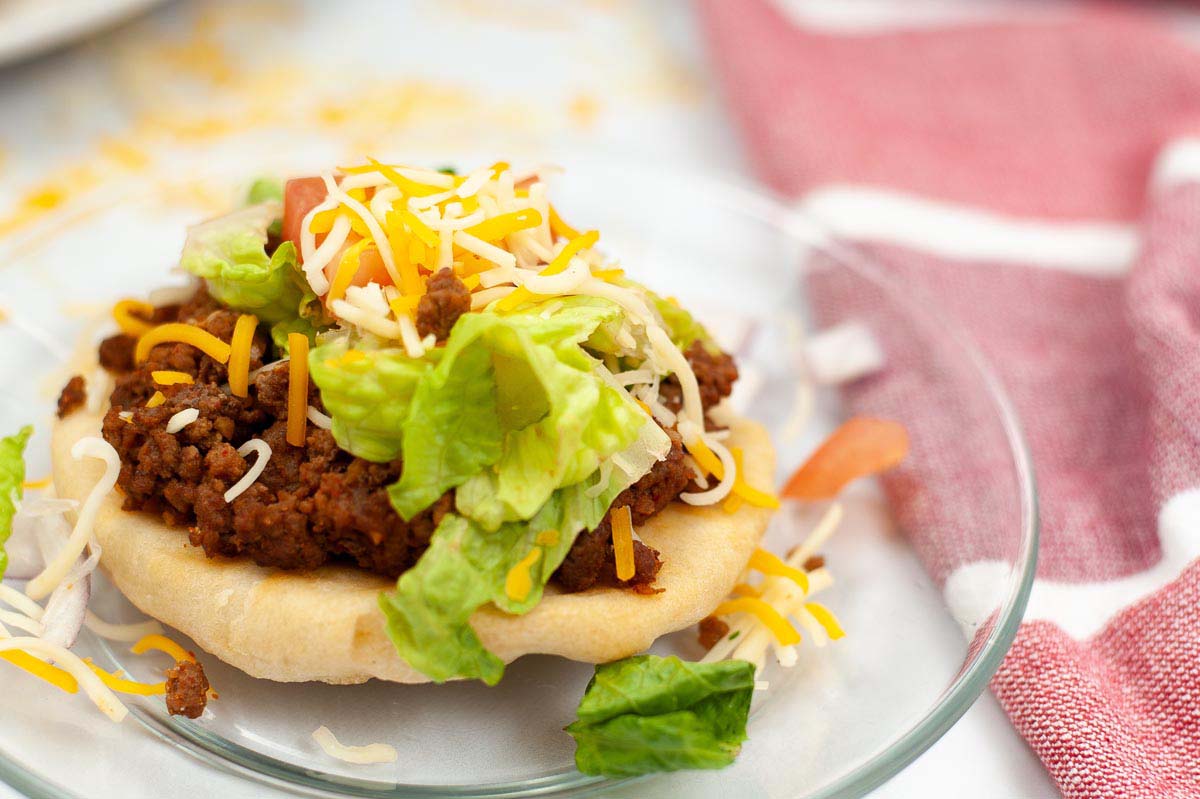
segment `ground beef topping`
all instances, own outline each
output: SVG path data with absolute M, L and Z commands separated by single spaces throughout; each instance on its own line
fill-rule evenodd
M 724 638 L 730 631 L 729 625 L 721 619 L 715 616 L 708 616 L 701 620 L 698 626 L 698 642 L 704 649 L 709 650 Z
M 722 351 L 712 351 L 703 342 L 695 341 L 685 350 L 684 354 L 697 379 L 702 405 L 706 411 L 717 405 L 723 399 L 729 396 L 738 377 L 738 370 L 732 356 Z M 671 375 L 663 381 L 660 392 L 661 400 L 665 407 L 677 413 L 682 407 L 682 390 L 675 376 Z
M 61 419 L 86 403 L 86 390 L 84 378 L 78 374 L 70 378 L 60 394 L 57 404 L 57 417 Z
M 122 464 L 118 481 L 126 509 L 155 513 L 170 525 L 189 527 L 189 541 L 210 556 L 243 556 L 265 567 L 309 570 L 335 561 L 394 578 L 413 566 L 424 552 L 437 525 L 455 505 L 452 491 L 407 522 L 390 505 L 387 488 L 400 478 L 402 462 L 375 463 L 356 458 L 338 447 L 330 432 L 309 424 L 303 448 L 286 444 L 288 370 L 286 364 L 263 367 L 275 355 L 270 341 L 260 328 L 252 344 L 250 369 L 257 371 L 247 397 L 235 397 L 227 392 L 225 367 L 188 344 L 166 342 L 153 348 L 144 364 L 133 363 L 134 338 L 122 334 L 100 344 L 101 363 L 116 376 L 110 409 L 103 420 L 102 435 L 117 450 Z M 660 568 L 659 553 L 639 541 L 634 541 L 635 576 L 626 582 L 617 581 L 608 516 L 595 530 L 579 535 L 554 577 L 564 590 L 579 591 L 595 586 L 621 586 L 648 593 Z M 641 524 L 675 500 L 692 478 L 678 434 L 669 429 L 672 447 L 666 459 L 617 497 L 612 507 L 629 506 L 634 524 Z M 453 274 L 445 270 L 432 277 L 418 311 L 419 332 L 443 338 L 469 305 L 469 293 Z M 185 304 L 156 312 L 154 322 L 180 321 L 197 325 L 228 342 L 239 314 L 221 307 L 202 289 Z M 729 357 L 693 346 L 688 352 L 708 405 L 728 394 L 737 371 Z M 236 448 L 253 437 L 265 441 L 273 453 L 260 477 L 230 504 L 223 494 L 245 474 L 253 461 L 238 454 Z M 150 373 L 156 370 L 182 371 L 194 377 L 193 384 L 155 385 Z M 166 433 L 167 420 L 188 407 L 199 410 L 198 418 L 175 434 Z M 151 409 L 144 405 L 154 391 L 162 391 L 166 401 Z M 318 389 L 310 384 L 309 405 L 323 411 Z
M 460 316 L 470 311 L 471 305 L 471 293 L 450 268 L 443 268 L 430 277 L 426 285 L 425 294 L 421 296 L 417 306 L 416 325 L 419 335 L 424 337 L 432 333 L 438 341 L 444 341 Z
M 166 703 L 168 711 L 171 715 L 179 715 L 192 719 L 200 717 L 206 708 L 210 684 L 200 663 L 192 660 L 182 660 L 166 671 Z

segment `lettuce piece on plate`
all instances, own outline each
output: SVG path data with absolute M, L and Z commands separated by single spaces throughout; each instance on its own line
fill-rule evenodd
M 746 727 L 754 684 L 754 666 L 746 661 L 732 660 L 703 663 L 684 662 L 677 658 L 643 655 L 597 666 L 578 708 L 576 721 L 565 729 L 576 741 L 576 765 L 583 774 L 623 777 L 685 769 L 718 769 L 732 764 L 746 738 Z
M 7 569 L 8 559 L 3 546 L 12 533 L 12 522 L 16 509 L 16 504 L 23 495 L 23 485 L 25 477 L 24 449 L 33 431 L 32 427 L 26 425 L 18 433 L 0 439 L 0 579 Z

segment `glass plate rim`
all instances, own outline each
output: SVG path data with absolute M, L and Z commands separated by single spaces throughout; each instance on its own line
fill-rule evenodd
M 1036 573 L 1040 523 L 1035 472 L 1018 415 L 991 364 L 961 327 L 921 301 L 918 293 L 886 274 L 855 246 L 831 238 L 816 221 L 768 188 L 728 174 L 676 168 L 603 156 L 562 159 L 581 169 L 632 174 L 688 182 L 706 189 L 722 203 L 735 206 L 794 239 L 818 248 L 874 283 L 940 331 L 974 368 L 999 416 L 1016 470 L 1021 511 L 1021 548 L 1014 569 L 1021 570 L 1018 581 L 996 613 L 996 620 L 973 663 L 961 672 L 925 714 L 880 751 L 809 798 L 860 797 L 888 781 L 941 738 L 979 698 L 1010 648 L 1020 625 Z M 355 781 L 343 782 L 341 794 L 336 783 L 312 781 L 300 772 L 279 768 L 279 761 L 251 752 L 233 757 L 227 746 L 202 744 L 194 731 L 184 732 L 133 705 L 130 713 L 154 735 L 207 766 L 293 793 L 319 796 L 406 797 L 429 799 L 436 796 L 463 799 L 480 796 L 485 787 L 490 797 L 551 796 L 578 789 L 593 790 L 635 783 L 641 779 L 609 780 L 577 774 L 576 779 L 556 780 L 558 774 L 517 782 L 484 786 L 396 786 L 398 792 L 345 792 Z M 66 207 L 0 244 L 0 249 L 21 257 L 45 228 L 62 219 L 86 215 L 92 206 L 107 199 L 135 200 L 140 191 L 126 191 L 137 180 L 116 181 L 77 208 Z M 28 769 L 0 748 L 0 780 L 33 799 L 83 799 Z

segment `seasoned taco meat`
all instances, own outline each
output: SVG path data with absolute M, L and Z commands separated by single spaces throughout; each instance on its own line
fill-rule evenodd
M 264 364 L 274 350 L 261 329 L 252 342 L 250 368 L 257 372 L 245 399 L 228 394 L 226 367 L 187 344 L 165 343 L 152 348 L 145 363 L 134 364 L 134 338 L 116 335 L 101 344 L 101 361 L 117 378 L 101 433 L 119 454 L 122 463 L 118 483 L 124 495 L 124 508 L 155 513 L 170 525 L 189 527 L 189 540 L 210 556 L 243 556 L 265 567 L 308 570 L 330 563 L 346 563 L 393 578 L 417 563 L 443 516 L 454 508 L 453 492 L 448 492 L 429 508 L 406 522 L 391 507 L 386 488 L 400 478 L 402 462 L 375 463 L 356 458 L 340 449 L 329 432 L 308 424 L 305 447 L 293 447 L 286 442 L 288 366 Z M 648 592 L 661 565 L 656 551 L 635 540 L 635 577 L 624 583 L 617 581 L 608 517 L 595 530 L 580 535 L 554 577 L 563 589 L 574 592 L 598 585 L 619 585 Z M 634 523 L 640 524 L 676 499 L 692 479 L 678 435 L 669 429 L 673 445 L 667 458 L 617 498 L 613 507 L 629 505 Z M 423 334 L 443 335 L 470 305 L 461 301 L 466 288 L 448 272 L 449 281 L 438 274 L 429 282 Z M 221 307 L 202 290 L 183 305 L 155 314 L 154 322 L 181 321 L 196 324 L 228 342 L 239 314 Z M 718 398 L 728 391 L 737 372 L 730 358 L 691 348 L 688 359 L 708 372 L 702 381 L 706 398 Z M 273 452 L 260 478 L 228 504 L 223 495 L 250 469 L 258 455 L 240 456 L 235 448 L 252 438 L 264 439 Z M 155 385 L 150 373 L 156 370 L 182 371 L 194 377 L 193 384 Z M 171 417 L 188 407 L 200 410 L 199 418 L 173 435 L 164 430 Z M 155 391 L 162 391 L 166 401 L 152 409 L 144 406 Z M 323 410 L 318 390 L 310 385 L 309 405 Z
M 634 544 L 635 575 L 627 584 L 617 580 L 611 536 L 611 511 L 595 530 L 580 534 L 556 573 L 556 579 L 565 590 L 573 592 L 586 590 L 597 585 L 650 585 L 661 567 L 657 551 L 636 540 Z M 684 459 L 681 439 L 674 430 L 668 430 L 672 446 L 667 458 L 657 464 L 636 483 L 617 496 L 611 508 L 629 507 L 633 523 L 639 525 L 664 508 L 684 490 L 692 478 L 692 474 Z
M 166 671 L 166 705 L 170 715 L 179 715 L 192 719 L 199 718 L 203 713 L 207 703 L 210 684 L 200 663 L 196 661 L 184 660 Z
M 706 411 L 716 405 L 731 393 L 734 384 L 738 378 L 738 370 L 732 356 L 722 351 L 712 351 L 700 341 L 695 341 L 688 348 L 684 354 L 697 379 L 702 405 Z M 675 376 L 671 375 L 664 380 L 660 392 L 661 400 L 667 408 L 677 412 L 682 408 L 682 390 Z
M 83 376 L 76 375 L 70 378 L 60 394 L 57 404 L 57 417 L 61 419 L 81 406 L 86 402 L 86 390 Z
M 471 293 L 450 268 L 443 268 L 429 278 L 425 293 L 418 302 L 416 318 L 416 326 L 420 336 L 434 335 L 438 341 L 443 341 L 449 337 L 452 328 L 459 317 L 471 310 Z

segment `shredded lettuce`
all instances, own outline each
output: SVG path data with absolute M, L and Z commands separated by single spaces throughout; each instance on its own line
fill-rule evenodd
M 0 439 L 0 579 L 7 569 L 8 559 L 3 546 L 11 534 L 13 516 L 15 515 L 17 502 L 23 495 L 23 485 L 25 477 L 24 449 L 33 431 L 32 426 L 25 426 L 18 433 Z
M 631 444 L 642 424 L 645 415 L 595 374 L 595 362 L 578 346 L 599 323 L 621 313 L 614 305 L 599 304 L 567 308 L 546 318 L 530 313 L 505 316 L 487 312 L 465 316 L 455 325 L 437 369 L 416 389 L 404 438 L 404 468 L 400 481 L 390 489 L 392 504 L 403 517 L 410 518 L 448 490 L 475 480 L 459 499 L 459 511 L 492 529 L 504 522 L 531 518 L 557 488 L 579 482 L 598 468 L 601 460 Z
M 332 433 L 340 447 L 358 457 L 379 462 L 391 461 L 400 456 L 411 403 L 417 387 L 433 369 L 438 351 L 433 351 L 427 359 L 416 360 L 409 358 L 403 350 L 392 348 L 351 348 L 349 340 L 342 338 L 309 350 L 309 375 L 320 389 L 322 401 L 332 418 Z
M 708 663 L 689 663 L 676 658 L 642 655 L 598 666 L 580 702 L 576 721 L 565 729 L 576 739 L 576 765 L 585 774 L 621 777 L 684 769 L 718 769 L 732 764 L 746 738 L 746 727 L 754 684 L 754 666 L 746 661 L 731 660 Z
M 566 556 L 579 531 L 597 526 L 615 497 L 638 477 L 615 468 L 605 488 L 594 497 L 587 494 L 601 480 L 598 471 L 586 480 L 556 491 L 529 522 L 508 522 L 491 531 L 458 514 L 445 515 L 431 539 L 430 547 L 416 565 L 399 578 L 395 592 L 382 594 L 380 604 L 387 618 L 388 633 L 400 654 L 411 665 L 437 682 L 455 678 L 475 678 L 493 686 L 503 675 L 505 663 L 483 646 L 468 621 L 477 608 L 489 602 L 508 613 L 525 614 L 541 600 L 545 585 Z M 529 593 L 511 597 L 505 589 L 509 573 L 537 547 L 539 556 L 528 568 Z
M 183 269 L 204 279 L 212 296 L 229 307 L 257 315 L 260 321 L 269 324 L 291 321 L 311 313 L 309 306 L 316 300 L 298 266 L 296 249 L 290 241 L 281 243 L 270 258 L 266 252 L 269 225 L 280 216 L 280 207 L 278 202 L 267 202 L 247 207 L 189 228 L 180 264 Z

